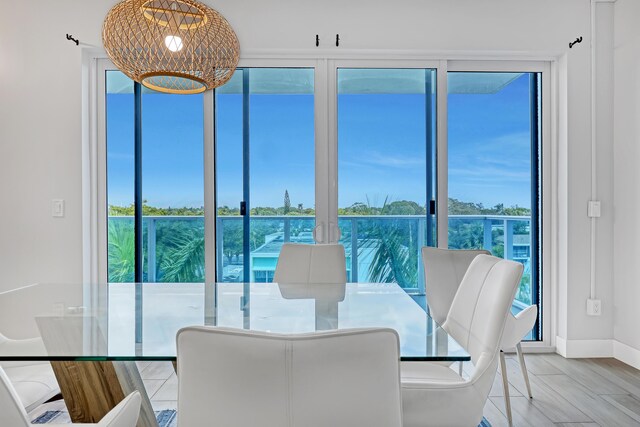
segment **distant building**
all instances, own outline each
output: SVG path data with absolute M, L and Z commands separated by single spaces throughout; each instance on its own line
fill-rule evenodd
M 269 235 L 265 236 L 265 243 L 250 253 L 251 282 L 272 282 L 279 254 L 284 243 L 284 232 L 277 232 Z M 289 241 L 291 243 L 313 244 L 314 242 L 312 233 L 307 230 L 296 235 L 291 235 Z M 347 269 L 347 277 L 350 277 L 351 267 L 351 247 L 350 243 L 343 243 L 345 250 Z

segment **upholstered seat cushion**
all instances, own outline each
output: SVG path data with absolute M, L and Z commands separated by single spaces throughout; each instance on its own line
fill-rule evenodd
M 458 288 L 442 328 L 450 334 L 470 355 L 473 366 L 468 379 L 464 379 L 448 367 L 437 364 L 420 363 L 415 366 L 401 365 L 401 380 L 404 427 L 423 427 L 427 425 L 442 427 L 467 427 L 476 426 L 481 422 L 484 407 L 495 376 L 498 363 L 499 348 L 507 316 L 523 271 L 521 264 L 486 255 L 478 255 L 472 261 Z
M 4 367 L 7 375 L 15 389 L 26 411 L 28 412 L 34 409 L 60 392 L 53 370 L 48 362 L 44 362 L 25 366 L 8 366 Z
M 466 381 L 448 366 L 452 362 L 403 362 L 401 365 L 401 381 L 403 385 L 408 384 L 412 382 L 423 383 L 427 382 L 432 383 L 450 384 L 463 383 Z

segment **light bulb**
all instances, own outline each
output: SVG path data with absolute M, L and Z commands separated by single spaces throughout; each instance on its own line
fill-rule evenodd
M 183 44 L 182 39 L 178 36 L 177 36 L 170 35 L 165 38 L 165 44 L 168 49 L 173 52 L 175 52 L 179 51 L 183 48 Z

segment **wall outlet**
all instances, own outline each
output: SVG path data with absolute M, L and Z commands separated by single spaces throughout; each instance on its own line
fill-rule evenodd
M 602 307 L 601 306 L 601 300 L 593 299 L 588 299 L 587 302 L 587 314 L 591 316 L 600 316 L 601 314 Z
M 64 217 L 65 213 L 64 199 L 53 199 L 52 202 L 52 216 L 55 217 Z

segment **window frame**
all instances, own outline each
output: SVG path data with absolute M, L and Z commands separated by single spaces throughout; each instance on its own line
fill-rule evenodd
M 540 135 L 541 142 L 538 170 L 540 201 L 541 208 L 538 214 L 540 225 L 540 239 L 539 246 L 540 256 L 539 265 L 540 307 L 539 312 L 541 316 L 539 329 L 542 336 L 539 340 L 526 342 L 526 346 L 530 348 L 542 348 L 551 346 L 553 336 L 552 329 L 553 319 L 555 311 L 554 300 L 551 296 L 551 281 L 553 268 L 552 257 L 553 252 L 551 223 L 552 213 L 552 169 L 555 159 L 552 152 L 552 146 L 553 124 L 551 120 L 553 105 L 552 100 L 553 94 L 552 63 L 548 61 L 477 60 L 453 60 L 448 62 L 448 71 L 455 72 L 533 72 L 541 74 L 541 125 L 542 129 Z
M 541 72 L 542 78 L 542 121 L 540 167 L 541 201 L 540 284 L 543 315 L 541 328 L 543 340 L 524 343 L 529 348 L 543 350 L 554 345 L 557 319 L 556 306 L 557 295 L 551 298 L 557 277 L 557 264 L 553 257 L 558 249 L 552 238 L 558 235 L 558 227 L 550 222 L 557 213 L 557 206 L 551 202 L 557 193 L 557 127 L 558 77 L 557 58 L 545 56 L 524 60 L 507 57 L 485 59 L 481 55 L 473 59 L 448 59 L 445 54 L 435 56 L 421 53 L 344 51 L 337 54 L 310 52 L 275 53 L 250 53 L 240 58 L 239 67 L 298 67 L 313 68 L 315 76 L 315 177 L 316 225 L 337 224 L 338 215 L 337 186 L 337 97 L 336 72 L 338 68 L 430 68 L 436 70 L 437 106 L 436 121 L 437 239 L 439 248 L 448 247 L 447 182 L 447 71 Z M 83 243 L 85 255 L 83 277 L 88 286 L 85 301 L 92 303 L 106 302 L 107 282 L 106 126 L 105 117 L 105 70 L 117 69 L 101 51 L 84 61 L 86 71 L 84 101 L 88 113 L 83 122 L 83 223 Z M 204 97 L 205 131 L 205 208 L 205 234 L 213 237 L 205 240 L 205 257 L 206 283 L 215 282 L 215 173 L 214 92 L 209 90 Z M 324 226 L 320 233 L 324 242 L 332 240 L 330 227 Z M 213 315 L 214 295 L 207 297 L 206 315 Z

